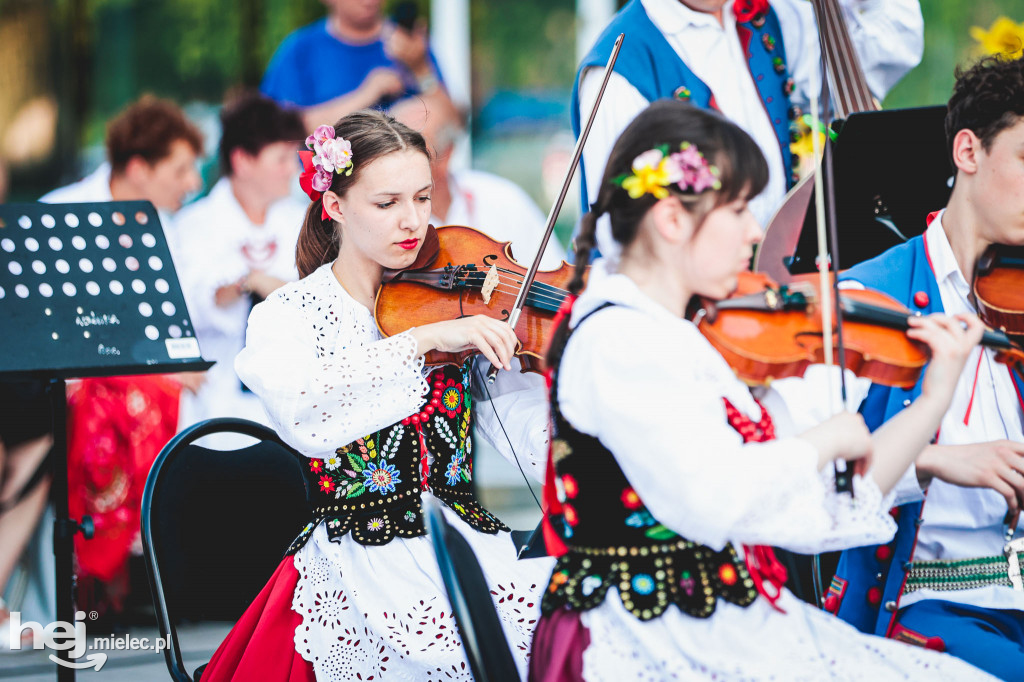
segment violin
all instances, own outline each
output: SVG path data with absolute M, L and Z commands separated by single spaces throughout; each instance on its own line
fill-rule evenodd
M 989 326 L 1011 336 L 1024 336 L 1024 247 L 997 245 L 990 245 L 979 259 L 974 280 L 973 290 L 979 317 Z
M 823 362 L 824 339 L 819 308 L 821 295 L 816 276 L 797 275 L 790 284 L 779 286 L 762 273 L 741 273 L 739 285 L 734 295 L 699 314 L 698 328 L 734 369 L 740 379 L 750 385 L 765 385 L 776 379 L 802 375 L 809 365 Z M 896 300 L 880 292 L 867 289 L 840 289 L 839 304 L 842 310 L 845 366 L 859 376 L 883 385 L 905 388 L 914 387 L 930 357 L 927 346 L 906 336 L 907 319 L 915 314 Z M 1003 333 L 989 330 L 983 335 L 982 344 L 997 350 L 996 359 L 1019 369 L 1024 366 L 1024 349 L 1014 343 Z
M 544 235 L 532 264 L 526 269 L 513 258 L 510 243 L 500 243 L 475 229 L 463 226 L 430 227 L 415 263 L 401 272 L 387 272 L 375 302 L 375 318 L 382 335 L 390 336 L 413 327 L 482 313 L 505 320 L 515 331 L 519 341 L 515 355 L 521 358 L 523 371 L 543 372 L 543 356 L 553 331 L 555 314 L 569 294 L 565 287 L 572 279 L 574 268 L 564 261 L 557 270 L 541 271 L 539 265 L 564 201 L 622 45 L 624 34 L 620 34 L 614 44 L 594 106 L 577 142 L 559 193 L 548 215 Z M 429 352 L 425 358 L 426 365 L 461 364 L 478 350 L 472 349 L 458 353 Z M 488 383 L 493 382 L 498 370 L 493 365 L 486 373 Z
M 451 225 L 429 230 L 420 254 L 411 267 L 398 272 L 388 272 L 376 298 L 374 312 L 378 327 L 384 336 L 390 336 L 417 326 L 479 314 L 483 314 L 508 321 L 515 301 L 529 270 L 513 258 L 511 242 L 502 243 L 471 227 Z M 558 269 L 547 271 L 538 271 L 526 294 L 522 313 L 513 326 L 520 343 L 515 354 L 521 359 L 523 371 L 543 372 L 543 356 L 552 332 L 555 314 L 569 293 L 565 287 L 572 278 L 574 266 L 563 261 Z M 461 364 L 478 350 L 470 349 L 456 353 L 432 351 L 425 356 L 425 365 Z

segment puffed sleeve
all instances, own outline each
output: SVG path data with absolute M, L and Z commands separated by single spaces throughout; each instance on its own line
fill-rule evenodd
M 722 396 L 722 374 L 710 370 L 723 361 L 691 325 L 682 321 L 667 324 L 626 308 L 613 308 L 587 321 L 571 338 L 562 363 L 559 396 L 562 413 L 577 428 L 598 438 L 614 455 L 624 473 L 654 517 L 686 538 L 720 549 L 727 542 L 785 546 L 802 552 L 889 540 L 895 530 L 890 517 L 880 510 L 881 494 L 871 481 L 857 481 L 858 497 L 827 497 L 828 474 L 817 471 L 818 454 L 808 442 L 793 437 L 746 445 L 727 421 Z
M 543 481 L 548 451 L 550 419 L 547 393 L 543 376 L 536 373 L 520 373 L 518 359 L 513 360 L 511 371 L 499 371 L 493 385 L 487 385 L 484 373 L 488 364 L 478 360 L 473 385 L 475 405 L 475 433 L 481 435 L 509 462 L 520 467 L 538 481 Z
M 236 372 L 244 383 L 259 396 L 276 430 L 286 442 L 308 457 L 323 457 L 367 434 L 390 425 L 415 412 L 421 405 L 428 388 L 422 372 L 423 358 L 417 355 L 417 342 L 410 334 L 404 333 L 371 343 L 332 344 L 331 333 L 337 331 L 334 326 L 312 323 L 294 302 L 276 294 L 254 308 L 248 322 L 245 347 L 235 360 Z M 332 349 L 333 353 L 318 350 L 320 343 Z
M 841 10 L 869 88 L 880 101 L 905 74 L 919 63 L 923 52 L 923 20 L 918 0 L 840 0 Z M 821 53 L 816 21 L 812 4 L 803 0 L 773 0 L 772 5 L 778 15 L 782 29 L 788 64 L 800 95 L 799 99 L 803 105 L 812 88 L 820 88 Z

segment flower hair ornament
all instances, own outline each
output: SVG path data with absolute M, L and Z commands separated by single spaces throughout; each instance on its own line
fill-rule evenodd
M 618 176 L 611 181 L 625 190 L 633 200 L 649 193 L 659 200 L 669 196 L 669 187 L 674 185 L 683 192 L 698 194 L 708 189 L 719 190 L 721 186 L 719 169 L 709 163 L 695 145 L 685 141 L 680 144 L 678 151 L 670 153 L 670 144 L 663 144 L 642 153 L 633 160 L 631 173 Z
M 321 198 L 324 192 L 331 187 L 334 173 L 350 175 L 354 167 L 350 142 L 343 138 L 337 137 L 333 126 L 323 125 L 317 127 L 313 134 L 307 137 L 305 143 L 309 151 L 300 151 L 299 155 L 303 168 L 299 178 L 300 185 L 304 192 L 314 201 Z M 329 219 L 326 209 L 322 207 L 321 218 L 325 221 Z

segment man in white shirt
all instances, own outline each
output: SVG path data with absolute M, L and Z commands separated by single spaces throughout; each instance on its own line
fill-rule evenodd
M 462 131 L 460 116 L 452 107 L 431 107 L 423 100 L 407 99 L 394 106 L 390 113 L 398 120 L 423 134 L 433 155 L 431 165 L 434 184 L 431 195 L 432 213 L 431 223 L 435 225 L 463 225 L 474 228 L 501 242 L 511 242 L 513 254 L 520 264 L 528 267 L 536 256 L 546 224 L 546 217 L 527 194 L 516 184 L 502 177 L 482 171 L 469 169 L 453 171 L 449 166 L 453 145 Z M 566 256 L 564 248 L 552 234 L 541 262 L 541 270 L 556 269 Z
M 812 4 L 803 0 L 758 0 L 633 0 L 618 13 L 581 66 L 574 95 L 574 118 L 585 121 L 594 105 L 614 35 L 626 31 L 623 50 L 607 88 L 583 154 L 582 166 L 585 180 L 587 206 L 594 200 L 611 148 L 623 129 L 652 99 L 673 96 L 716 109 L 746 130 L 759 145 L 769 163 L 770 177 L 767 189 L 750 206 L 761 224 L 766 226 L 792 183 L 792 165 L 789 152 L 789 127 L 797 107 L 805 109 L 810 92 L 821 88 L 821 53 Z M 880 100 L 901 77 L 919 62 L 923 48 L 923 21 L 917 0 L 838 0 L 871 92 Z M 598 228 L 598 249 L 607 256 L 616 252 L 605 220 Z
M 951 653 L 1003 679 L 1019 679 L 1024 666 L 1024 587 L 1015 568 L 1024 553 L 1024 541 L 1017 525 L 1024 499 L 1023 383 L 1019 369 L 998 363 L 994 350 L 979 347 L 968 361 L 934 443 L 923 452 L 900 484 L 895 513 L 899 529 L 892 544 L 845 551 L 825 599 L 825 607 L 864 631 Z M 1024 245 L 1024 98 L 1024 61 L 993 58 L 981 62 L 958 78 L 946 117 L 948 144 L 956 175 L 947 209 L 932 215 L 926 233 L 844 273 L 853 286 L 864 285 L 888 293 L 916 312 L 974 313 L 976 308 L 972 287 L 978 259 L 991 244 Z M 850 392 L 869 426 L 874 429 L 913 400 L 921 388 L 899 389 L 855 381 Z M 791 414 L 812 411 L 813 379 L 777 381 L 775 387 Z
M 108 125 L 106 141 L 107 161 L 85 178 L 47 193 L 38 200 L 45 203 L 67 203 L 111 201 L 148 200 L 157 208 L 166 232 L 168 217 L 181 207 L 187 195 L 200 189 L 202 185 L 195 163 L 202 152 L 202 136 L 177 105 L 169 101 L 146 95 L 127 107 Z
M 267 420 L 258 399 L 244 388 L 233 371 L 235 357 L 243 347 L 248 316 L 254 302 L 263 299 L 284 283 L 298 279 L 295 263 L 295 249 L 306 206 L 288 196 L 299 169 L 296 150 L 305 136 L 301 119 L 295 110 L 285 110 L 265 96 L 246 94 L 225 105 L 221 113 L 222 134 L 219 151 L 222 176 L 208 195 L 183 209 L 175 219 L 182 287 L 205 359 L 216 361 L 197 393 L 182 395 L 180 428 L 208 418 L 234 416 L 263 422 Z

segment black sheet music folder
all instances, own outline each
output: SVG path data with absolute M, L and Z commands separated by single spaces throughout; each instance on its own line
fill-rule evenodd
M 7 378 L 61 378 L 136 374 L 208 369 L 213 363 L 203 360 L 179 284 L 171 255 L 155 208 L 147 201 L 68 204 L 0 204 L 0 376 Z

